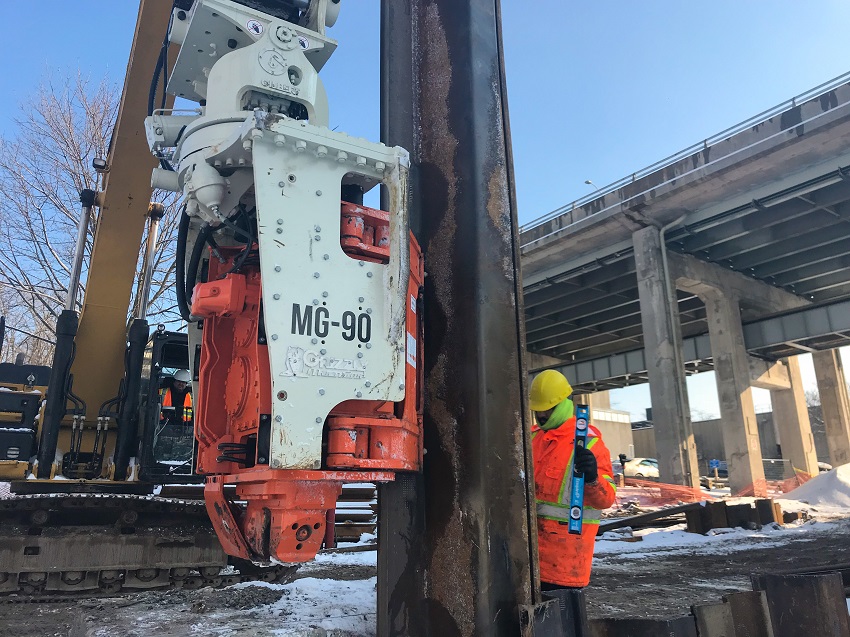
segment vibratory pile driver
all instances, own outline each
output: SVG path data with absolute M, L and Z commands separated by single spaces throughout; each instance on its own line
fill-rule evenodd
M 257 562 L 302 562 L 312 559 L 321 545 L 328 512 L 334 508 L 343 483 L 391 481 L 396 471 L 418 471 L 422 460 L 422 336 L 420 290 L 424 274 L 422 254 L 407 225 L 409 152 L 329 130 L 327 97 L 319 73 L 337 46 L 326 34 L 340 10 L 339 0 L 199 0 L 175 3 L 167 42 L 180 48 L 166 87 L 175 98 L 198 104 L 197 110 L 151 109 L 145 123 L 149 146 L 161 164 L 153 171 L 152 187 L 183 193 L 177 252 L 177 298 L 188 329 L 195 394 L 196 471 L 206 476 L 205 503 L 219 539 L 228 554 Z M 381 186 L 384 210 L 364 205 L 364 193 Z

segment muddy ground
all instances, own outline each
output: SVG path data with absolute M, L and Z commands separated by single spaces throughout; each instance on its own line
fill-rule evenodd
M 649 549 L 645 557 L 637 559 L 622 559 L 615 555 L 607 555 L 595 563 L 590 586 L 587 591 L 589 617 L 629 617 L 666 618 L 687 614 L 691 605 L 719 603 L 723 594 L 752 589 L 750 575 L 756 573 L 776 573 L 850 564 L 850 518 L 828 523 L 809 522 L 805 533 L 798 533 L 776 547 L 777 534 L 736 539 L 735 552 L 713 554 L 696 548 L 692 551 L 682 550 Z
M 215 636 L 263 637 L 289 634 L 310 637 L 360 637 L 368 631 L 325 630 L 320 627 L 321 622 L 306 620 L 287 610 L 286 603 L 291 591 L 261 586 L 246 586 L 241 588 L 186 590 L 164 590 L 125 594 L 120 597 L 100 597 L 76 599 L 65 603 L 7 603 L 0 602 L 0 637 L 19 637 L 23 635 L 42 637 L 182 637 L 190 635 Z M 334 580 L 340 585 L 350 581 L 358 584 L 375 577 L 375 568 L 371 566 L 349 565 L 312 565 L 310 569 L 295 575 L 296 580 L 307 577 Z M 374 626 L 374 607 L 361 619 L 364 626 Z M 347 615 L 356 615 L 355 608 L 341 609 Z
M 249 586 L 235 589 L 186 591 L 176 590 L 137 593 L 114 598 L 89 598 L 60 603 L 18 604 L 0 603 L 0 637 L 27 635 L 65 637 L 175 637 L 187 635 L 233 635 L 255 637 L 286 634 L 322 637 L 349 637 L 369 635 L 374 632 L 374 606 L 354 605 L 339 611 L 356 619 L 353 629 L 322 629 L 319 622 L 295 615 L 303 613 L 304 603 L 290 598 L 299 591 Z M 648 546 L 640 557 L 626 558 L 612 553 L 601 557 L 595 566 L 591 585 L 587 590 L 590 617 L 670 617 L 687 613 L 691 604 L 717 603 L 724 593 L 751 589 L 749 577 L 751 573 L 787 571 L 850 563 L 850 518 L 829 524 L 811 523 L 804 533 L 795 533 L 776 547 L 777 535 L 737 539 L 734 553 L 711 553 L 697 547 L 692 550 L 680 547 L 673 551 Z M 370 596 L 374 588 L 374 566 L 325 564 L 314 565 L 297 577 L 324 578 L 331 589 L 345 587 L 348 581 Z M 743 551 L 740 542 L 749 545 Z

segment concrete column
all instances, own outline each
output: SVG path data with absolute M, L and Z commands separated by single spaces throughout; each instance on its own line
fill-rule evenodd
M 656 227 L 646 227 L 634 233 L 633 237 L 645 350 L 649 381 L 657 455 L 661 481 L 699 488 L 699 475 L 695 442 L 690 417 L 683 359 L 681 354 L 682 338 L 675 289 L 665 273 L 660 232 Z
M 771 390 L 771 398 L 773 417 L 779 436 L 779 442 L 783 458 L 790 460 L 795 470 L 814 476 L 818 474 L 817 458 L 799 365 L 798 357 L 794 356 L 786 360 L 790 385 L 789 389 Z
M 720 406 L 724 447 L 728 466 L 731 494 L 745 492 L 752 489 L 756 496 L 767 495 L 757 423 L 750 384 L 749 358 L 745 348 L 739 305 L 736 298 L 731 298 L 716 290 L 707 288 L 699 294 L 705 303 Z
M 596 409 L 602 409 L 609 410 L 611 409 L 610 398 L 610 392 L 608 390 L 595 392 L 586 396 L 586 402 L 582 403 L 589 406 L 591 410 Z
M 850 462 L 850 401 L 840 353 L 837 349 L 812 353 L 828 443 L 830 462 L 834 467 Z

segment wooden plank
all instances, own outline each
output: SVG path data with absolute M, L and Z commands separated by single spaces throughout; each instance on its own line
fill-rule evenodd
M 765 592 L 770 616 L 774 632 L 774 637 L 798 637 L 802 635 L 838 637 L 850 637 L 850 616 L 848 616 L 844 589 L 841 576 L 837 573 L 818 575 L 752 575 L 753 589 Z
M 705 534 L 711 529 L 724 528 L 728 527 L 728 521 L 726 511 L 726 503 L 722 501 L 720 502 L 706 502 L 697 509 L 690 510 L 686 511 L 687 532 Z
M 734 528 L 753 529 L 758 528 L 759 524 L 756 510 L 749 504 L 743 504 L 731 505 L 727 504 L 726 509 L 727 523 L 730 528 Z
M 645 524 L 645 523 L 669 517 L 673 515 L 684 513 L 690 510 L 695 510 L 701 508 L 701 503 L 689 503 L 629 517 L 604 520 L 600 523 L 599 530 L 600 533 L 607 531 L 625 527 Z
M 766 525 L 772 523 L 776 523 L 783 524 L 783 518 L 781 510 L 781 507 L 771 499 L 758 499 L 755 503 L 755 507 L 757 512 L 758 522 L 762 525 Z

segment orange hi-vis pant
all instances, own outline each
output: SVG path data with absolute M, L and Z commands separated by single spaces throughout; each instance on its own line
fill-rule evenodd
M 596 429 L 591 426 L 588 431 L 587 448 L 593 452 L 598 464 L 598 479 L 593 483 L 585 484 L 583 525 L 581 536 L 568 533 L 570 490 L 575 441 L 575 416 L 557 428 L 544 430 L 536 426 L 532 429 L 532 445 L 536 494 L 540 575 L 542 581 L 567 587 L 583 587 L 589 584 L 594 544 L 599 524 L 599 511 L 614 505 L 616 493 L 610 454 Z

